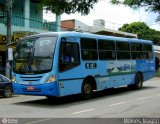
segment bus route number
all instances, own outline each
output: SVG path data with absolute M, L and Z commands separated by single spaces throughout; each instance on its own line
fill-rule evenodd
M 97 66 L 97 64 L 95 63 L 86 63 L 85 65 L 86 69 L 95 69 Z
M 51 40 L 42 40 L 41 39 L 40 44 L 41 47 L 51 45 Z

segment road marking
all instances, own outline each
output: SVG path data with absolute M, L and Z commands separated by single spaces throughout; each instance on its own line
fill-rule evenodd
M 24 123 L 27 124 L 36 124 L 37 123 L 47 121 L 52 119 L 46 118 L 48 119 L 43 119 L 31 122 Z
M 128 102 L 119 102 L 121 103 L 117 103 L 109 105 L 110 106 L 115 106 L 127 103 Z
M 136 98 L 139 100 L 141 100 L 151 98 L 151 96 L 147 96 L 147 97 Z
M 87 112 L 95 110 L 96 109 L 87 109 L 89 110 L 85 110 L 72 113 L 73 114 L 78 114 Z

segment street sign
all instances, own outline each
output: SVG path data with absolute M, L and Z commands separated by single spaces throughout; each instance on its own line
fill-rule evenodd
M 8 60 L 11 61 L 13 60 L 13 49 L 12 48 L 8 48 Z

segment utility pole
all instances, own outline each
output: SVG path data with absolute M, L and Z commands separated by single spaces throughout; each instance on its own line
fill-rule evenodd
M 12 4 L 13 6 L 12 0 L 6 0 L 6 7 L 7 11 L 6 9 L 7 15 L 7 36 L 6 51 L 7 62 L 6 65 L 6 70 L 9 70 L 6 72 L 9 72 L 9 76 L 11 79 L 11 73 L 12 63 L 13 57 L 12 48 L 10 48 L 12 36 L 11 35 L 11 27 L 12 23 L 11 25 L 12 10 Z M 9 66 L 10 64 L 10 68 Z
M 7 14 L 7 45 L 6 43 L 7 49 L 8 47 L 11 43 L 11 24 L 12 10 L 12 0 L 6 0 L 7 4 L 6 2 Z

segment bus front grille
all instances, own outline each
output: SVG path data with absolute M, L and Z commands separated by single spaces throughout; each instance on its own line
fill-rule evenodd
M 43 76 L 36 76 L 32 77 L 28 76 L 20 76 L 21 80 L 24 81 L 40 81 L 42 77 Z

